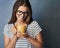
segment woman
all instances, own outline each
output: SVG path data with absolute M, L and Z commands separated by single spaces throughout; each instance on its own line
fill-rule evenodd
M 41 32 L 42 30 L 38 23 L 32 19 L 32 11 L 31 6 L 29 0 L 17 0 L 14 5 L 13 8 L 11 20 L 9 21 L 7 25 L 5 25 L 4 30 L 4 47 L 7 48 L 42 48 L 43 47 L 43 43 L 41 35 Z M 21 26 L 22 25 L 26 25 L 26 30 L 25 30 L 23 34 L 20 29 L 19 31 L 17 28 L 17 25 L 19 28 L 19 24 Z

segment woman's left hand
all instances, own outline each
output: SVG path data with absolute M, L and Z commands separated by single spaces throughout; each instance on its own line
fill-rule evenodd
M 23 38 L 29 38 L 30 36 L 26 33 L 22 33 Z

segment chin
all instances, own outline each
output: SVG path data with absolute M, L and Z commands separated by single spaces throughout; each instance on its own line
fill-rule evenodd
M 21 22 L 24 22 L 26 20 L 22 19 L 17 19 Z
M 25 20 L 20 20 L 18 21 L 23 22 Z

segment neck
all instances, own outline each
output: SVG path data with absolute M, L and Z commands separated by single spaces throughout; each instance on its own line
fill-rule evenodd
M 24 24 L 26 22 L 22 21 L 18 21 L 17 19 L 16 24 Z

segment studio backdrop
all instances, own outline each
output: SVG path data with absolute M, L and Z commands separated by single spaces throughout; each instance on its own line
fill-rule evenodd
M 42 33 L 44 44 L 44 48 L 60 48 L 60 0 L 30 0 L 31 6 L 32 4 L 33 15 L 33 19 L 37 21 L 42 28 L 43 29 Z M 4 44 L 3 33 L 4 25 L 7 24 L 10 18 L 12 13 L 12 9 L 13 5 L 16 0 L 0 0 L 0 48 L 4 48 Z

